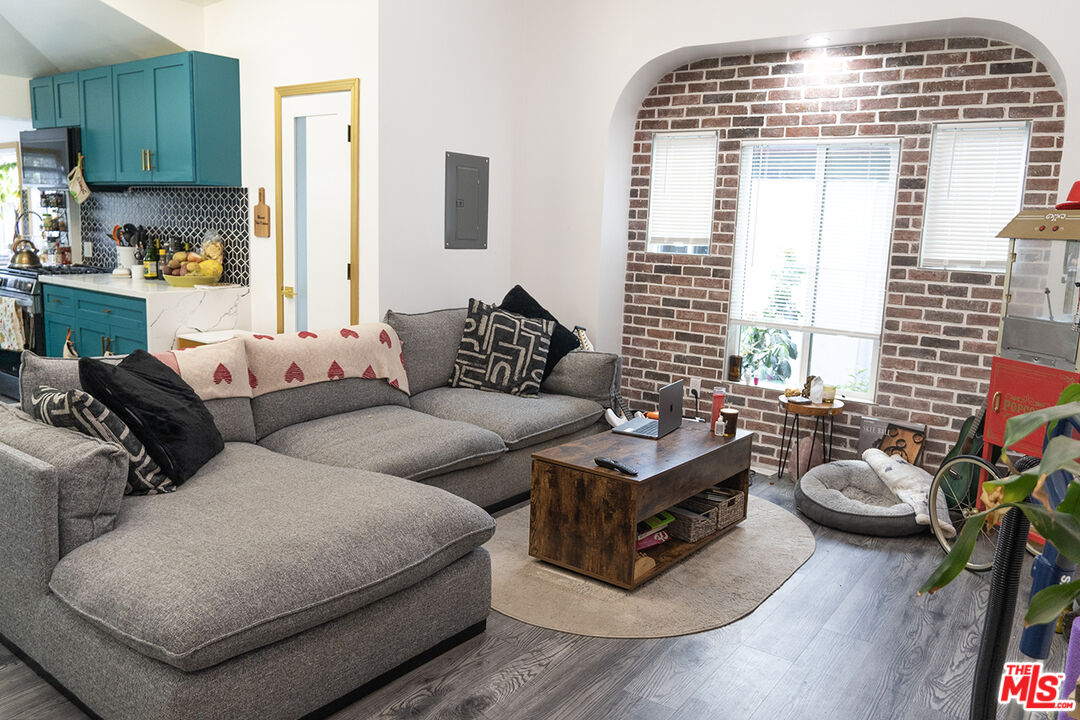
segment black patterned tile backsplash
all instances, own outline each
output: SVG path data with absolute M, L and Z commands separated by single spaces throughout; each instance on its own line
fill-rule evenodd
M 225 260 L 222 281 L 247 285 L 250 281 L 248 219 L 249 208 L 247 188 L 230 187 L 170 187 L 137 187 L 115 192 L 95 191 L 81 207 L 82 239 L 93 243 L 94 252 L 92 258 L 84 258 L 84 263 L 110 268 L 116 267 L 116 245 L 110 236 L 114 226 L 128 223 L 147 226 L 151 238 L 159 237 L 165 240 L 175 236 L 197 245 L 208 230 L 220 230 L 225 242 Z

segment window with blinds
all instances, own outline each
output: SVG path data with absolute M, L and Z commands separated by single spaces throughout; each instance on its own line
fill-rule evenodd
M 898 170 L 899 140 L 743 143 L 730 310 L 733 340 L 741 339 L 745 367 L 754 378 L 785 383 L 814 373 L 860 397 L 872 396 L 882 321 Z M 756 344 L 764 347 L 759 369 Z
M 942 124 L 935 126 L 932 141 L 920 265 L 929 268 L 964 269 L 1001 272 L 1005 269 L 1009 240 L 995 237 L 1021 208 L 1029 143 L 1029 122 Z
M 650 251 L 701 254 L 708 254 L 711 235 L 716 173 L 717 134 L 712 133 L 656 133 L 653 137 L 648 232 L 648 247 Z

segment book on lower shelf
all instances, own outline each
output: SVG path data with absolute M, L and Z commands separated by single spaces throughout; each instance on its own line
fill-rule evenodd
M 637 538 L 641 539 L 659 531 L 663 529 L 675 521 L 675 515 L 666 510 L 649 517 L 644 520 L 637 523 Z
M 670 534 L 665 530 L 661 530 L 654 533 L 648 534 L 643 537 L 637 539 L 635 549 L 640 550 L 656 546 L 665 542 L 670 539 Z

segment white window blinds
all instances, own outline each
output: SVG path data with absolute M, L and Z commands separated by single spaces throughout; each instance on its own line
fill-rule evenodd
M 921 253 L 923 267 L 1004 271 L 1009 240 L 994 237 L 1021 208 L 1028 148 L 1029 123 L 1025 122 L 944 124 L 934 127 Z
M 742 151 L 730 314 L 732 322 L 810 332 L 825 331 L 865 337 L 880 336 L 895 201 L 899 140 L 805 143 L 746 143 Z
M 715 184 L 717 141 L 716 133 L 656 133 L 653 138 L 648 232 L 650 250 L 692 252 L 703 247 L 707 253 L 711 235 Z

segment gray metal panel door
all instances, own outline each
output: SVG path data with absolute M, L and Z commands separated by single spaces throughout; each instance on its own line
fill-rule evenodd
M 489 159 L 485 157 L 447 152 L 445 175 L 445 238 L 444 247 L 448 249 L 487 249 L 487 239 Z

